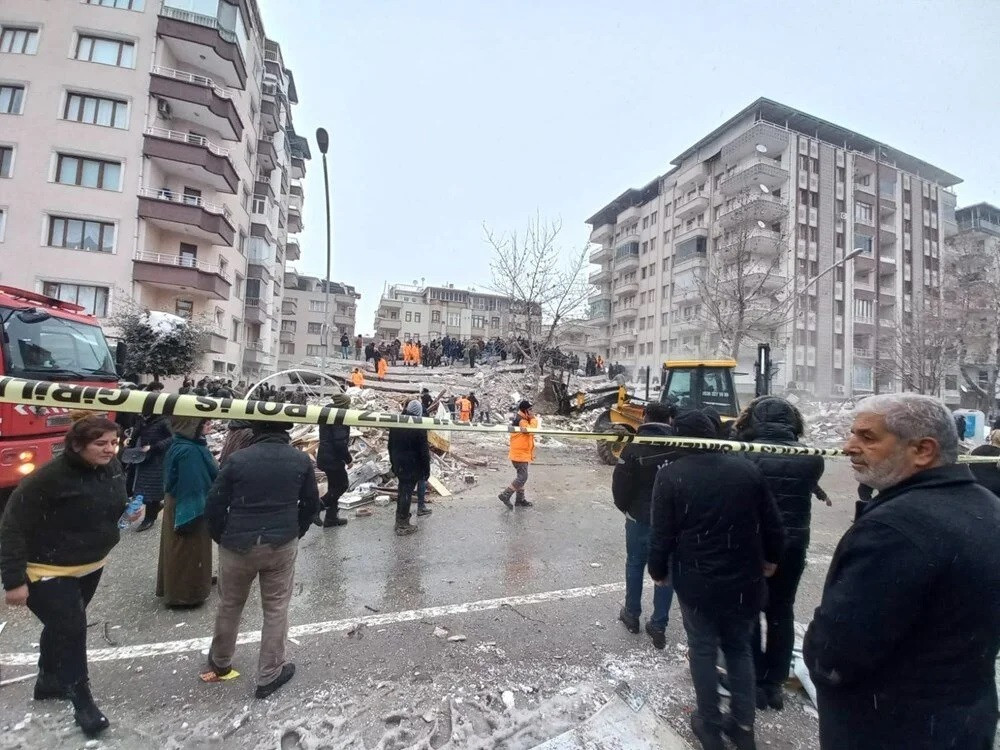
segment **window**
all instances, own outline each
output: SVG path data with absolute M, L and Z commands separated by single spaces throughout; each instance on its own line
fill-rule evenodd
M 189 300 L 177 299 L 175 302 L 175 314 L 182 318 L 191 319 L 193 315 L 193 301 Z
M 499 317 L 491 317 L 491 327 L 497 329 L 501 328 L 501 321 Z
M 473 315 L 472 318 L 472 326 L 475 328 L 486 328 L 486 316 Z
M 441 323 L 441 312 L 437 310 L 433 310 L 431 314 L 432 314 L 431 323 Z
M 138 11 L 143 10 L 145 0 L 82 0 L 86 4 Z
M 415 312 L 414 315 L 414 322 L 418 322 L 417 323 L 421 322 L 421 313 L 419 312 Z
M 450 327 L 460 327 L 460 313 L 448 313 L 447 325 Z
M 855 216 L 857 220 L 870 223 L 872 220 L 873 212 L 873 208 L 872 204 L 859 201 L 855 203 Z
M 412 322 L 412 312 L 410 311 L 406 311 L 405 314 L 405 321 L 408 322 Z
M 4 26 L 0 32 L 0 52 L 16 54 L 33 54 L 37 53 L 39 30 L 34 28 Z
M 294 343 L 280 343 L 280 353 L 286 355 L 295 355 L 295 347 Z
M 282 320 L 281 325 L 281 330 L 286 331 L 295 332 L 297 328 L 297 321 L 293 320 Z
M 83 250 L 93 252 L 113 252 L 115 242 L 116 228 L 114 223 L 50 216 L 47 238 L 47 246 L 78 250 Z
M 23 109 L 24 87 L 15 85 L 3 84 L 0 87 L 0 114 L 13 114 L 18 115 L 22 114 Z
M 107 317 L 107 312 L 109 289 L 105 287 L 49 282 L 44 282 L 43 291 L 45 295 L 82 306 L 87 313 L 100 317 Z
M 252 206 L 252 212 L 258 214 L 264 214 L 266 211 L 266 198 L 262 196 L 254 196 Z
M 10 178 L 12 175 L 13 159 L 14 151 L 13 147 L 7 146 L 0 146 L 0 178 Z
M 4 237 L 5 229 L 6 209 L 0 208 L 0 241 L 3 241 Z
M 231 324 L 231 331 L 230 340 L 234 342 L 239 341 L 240 329 L 240 322 L 238 318 L 233 318 Z
M 128 105 L 125 101 L 70 92 L 67 97 L 62 119 L 123 129 L 128 128 Z
M 135 46 L 132 42 L 80 34 L 76 48 L 75 59 L 85 61 L 130 68 L 134 67 Z
M 121 163 L 59 154 L 57 160 L 56 181 L 63 184 L 74 185 L 113 190 L 120 189 Z
M 309 322 L 307 328 L 307 334 L 313 334 L 322 335 L 323 324 L 319 322 Z
M 326 350 L 326 346 L 323 344 L 316 344 L 314 345 L 307 345 L 307 356 L 322 356 Z
M 324 300 L 310 300 L 309 308 L 310 312 L 325 312 L 325 304 Z

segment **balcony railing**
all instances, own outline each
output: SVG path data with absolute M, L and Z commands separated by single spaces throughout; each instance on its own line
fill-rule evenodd
M 234 32 L 221 26 L 217 18 L 177 8 L 164 4 L 160 11 L 160 15 L 181 21 L 198 25 L 216 30 L 222 39 L 231 44 L 238 44 L 238 38 Z
M 143 262 L 187 268 L 191 268 L 206 273 L 216 274 L 227 281 L 232 281 L 229 272 L 217 265 L 209 264 L 188 256 L 141 251 L 135 251 L 134 260 Z
M 187 144 L 201 146 L 207 148 L 211 153 L 228 159 L 231 153 L 229 149 L 223 148 L 215 144 L 204 137 L 199 135 L 177 131 L 156 127 L 146 127 L 145 134 L 156 137 Z
M 206 201 L 199 196 L 188 195 L 167 189 L 144 187 L 139 190 L 138 195 L 142 197 L 185 205 L 199 207 L 209 213 L 221 215 L 232 222 L 232 214 L 229 208 L 224 205 Z
M 151 70 L 153 74 L 213 89 L 218 96 L 227 99 L 233 99 L 233 92 L 226 88 L 220 86 L 214 82 L 212 78 L 161 66 L 153 66 Z

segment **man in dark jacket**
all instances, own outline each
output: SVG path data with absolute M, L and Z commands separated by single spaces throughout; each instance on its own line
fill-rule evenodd
M 653 493 L 649 572 L 658 585 L 665 585 L 669 574 L 679 601 L 688 638 L 690 667 L 697 698 L 697 711 L 692 717 L 692 729 L 705 750 L 723 750 L 722 730 L 732 738 L 739 750 L 754 747 L 754 679 L 751 639 L 754 619 L 758 617 L 765 590 L 764 577 L 773 574 L 783 546 L 783 530 L 774 499 L 759 469 L 739 455 L 692 450 L 668 463 L 657 475 Z M 705 414 L 694 410 L 678 413 L 673 426 L 678 437 L 716 438 L 715 427 Z M 731 695 L 731 715 L 724 724 L 718 706 L 717 654 L 720 646 L 725 656 Z
M 410 522 L 410 511 L 412 496 L 418 482 L 430 479 L 430 450 L 426 431 L 416 429 L 394 428 L 389 430 L 388 449 L 391 467 L 398 480 L 397 510 L 396 514 L 395 533 L 399 536 L 409 535 L 417 531 L 417 527 Z M 423 414 L 420 401 L 412 400 L 407 405 L 405 413 L 416 418 Z M 425 506 L 418 507 L 417 516 L 430 515 L 431 510 Z
M 255 440 L 250 446 L 232 454 L 222 468 L 209 494 L 205 513 L 212 537 L 219 545 L 219 603 L 214 635 L 209 654 L 209 676 L 222 677 L 230 672 L 242 613 L 254 579 L 259 578 L 263 618 L 257 680 L 256 698 L 266 698 L 291 679 L 295 671 L 294 664 L 285 662 L 285 644 L 288 627 L 288 608 L 293 588 L 294 569 L 299 539 L 305 534 L 318 507 L 318 490 L 311 458 L 289 445 L 289 423 L 254 422 Z
M 767 623 L 765 644 L 759 619 L 755 621 L 755 671 L 757 683 L 757 708 L 762 710 L 769 707 L 780 711 L 783 707 L 783 685 L 789 675 L 794 643 L 794 604 L 798 586 L 806 563 L 806 555 L 809 543 L 812 499 L 824 470 L 824 460 L 820 457 L 783 455 L 768 453 L 750 453 L 749 457 L 763 474 L 776 501 L 786 533 L 786 544 L 775 575 L 767 579 L 767 599 L 764 611 Z M 774 396 L 764 396 L 751 401 L 736 423 L 737 440 L 776 445 L 798 446 L 804 431 L 804 421 L 799 411 L 785 399 Z
M 855 522 L 839 543 L 829 569 L 822 600 L 804 639 L 804 656 L 817 690 L 820 719 L 820 746 L 825 750 L 866 750 L 878 748 L 990 750 L 998 721 L 994 666 L 1000 645 L 1000 556 L 996 536 L 1000 523 L 1000 499 L 976 483 L 968 467 L 957 465 L 959 446 L 954 421 L 945 406 L 935 398 L 913 394 L 871 396 L 858 404 L 846 449 L 857 481 L 878 490 L 875 499 L 860 505 Z
M 643 582 L 649 554 L 650 508 L 653 488 L 657 472 L 668 458 L 669 446 L 650 444 L 630 444 L 625 447 L 615 468 L 612 479 L 612 493 L 616 507 L 625 514 L 625 540 L 626 552 L 625 575 L 625 603 L 619 614 L 619 619 L 631 633 L 639 633 Z M 668 586 L 656 586 L 654 590 L 652 615 L 644 626 L 656 649 L 664 649 L 666 644 L 665 632 L 674 591 Z M 639 426 L 637 435 L 670 436 L 674 434 L 670 423 L 677 412 L 672 405 L 652 402 L 644 408 L 644 423 Z
M 327 475 L 327 492 L 320 501 L 321 508 L 326 508 L 325 518 L 321 523 L 324 528 L 347 525 L 347 519 L 339 517 L 339 500 L 349 487 L 349 481 L 347 471 L 354 462 L 349 449 L 350 439 L 350 427 L 343 425 L 332 425 L 324 424 L 319 427 L 319 445 L 317 453 L 317 467 Z M 349 409 L 351 405 L 351 398 L 342 392 L 331 397 L 330 406 L 339 409 Z M 313 523 L 320 520 L 318 511 Z

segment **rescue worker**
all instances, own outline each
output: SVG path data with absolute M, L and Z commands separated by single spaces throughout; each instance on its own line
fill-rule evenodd
M 386 374 L 388 369 L 388 365 L 386 360 L 384 356 L 379 356 L 377 360 L 377 366 L 376 364 L 377 373 L 377 377 L 380 381 L 384 380 Z
M 464 396 L 459 395 L 456 400 L 456 409 L 458 412 L 460 421 L 465 422 L 471 421 L 472 413 L 472 404 L 470 400 Z
M 356 367 L 353 372 L 351 376 L 351 381 L 354 386 L 360 388 L 364 388 L 364 376 L 360 369 Z
M 534 435 L 530 433 L 515 432 L 511 434 L 510 440 L 509 457 L 516 472 L 515 477 L 510 486 L 502 491 L 498 496 L 499 500 L 511 511 L 514 506 L 525 507 L 532 507 L 532 503 L 525 498 L 524 488 L 528 480 L 528 468 L 534 459 L 535 444 Z M 518 406 L 518 412 L 512 421 L 512 426 L 519 427 L 537 428 L 539 424 L 538 418 L 532 414 L 532 404 L 527 400 L 522 400 Z M 516 496 L 515 504 L 511 503 L 511 496 Z

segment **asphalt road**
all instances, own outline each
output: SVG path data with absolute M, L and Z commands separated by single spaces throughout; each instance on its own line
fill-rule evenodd
M 252 596 L 242 626 L 249 642 L 239 648 L 235 665 L 242 677 L 222 684 L 202 684 L 197 677 L 214 619 L 216 597 L 198 610 L 167 611 L 153 595 L 159 530 L 127 535 L 113 554 L 89 613 L 93 692 L 114 725 L 99 743 L 108 748 L 415 748 L 528 748 L 592 715 L 623 679 L 645 695 L 659 714 L 687 737 L 693 700 L 678 609 L 671 610 L 667 651 L 656 651 L 645 634 L 629 635 L 616 620 L 623 596 L 623 519 L 609 498 L 611 469 L 592 460 L 594 446 L 541 445 L 528 489 L 535 508 L 509 512 L 495 497 L 510 475 L 504 448 L 490 439 L 459 435 L 454 442 L 460 453 L 488 457 L 492 467 L 478 470 L 478 483 L 449 498 L 434 498 L 432 517 L 419 519 L 420 533 L 401 539 L 392 534 L 392 508 L 380 508 L 340 529 L 310 531 L 301 543 L 290 620 L 293 627 L 288 655 L 299 668 L 295 679 L 266 702 L 252 699 L 260 600 Z M 73 725 L 68 703 L 31 701 L 32 679 L 0 688 L 0 748 L 79 748 L 86 741 Z M 852 518 L 855 485 L 844 462 L 830 462 L 822 485 L 835 501 L 832 509 L 816 502 L 810 556 L 797 603 L 797 619 L 805 624 L 818 601 L 831 553 Z M 759 744 L 777 750 L 817 747 L 817 723 L 803 694 L 789 695 L 785 712 L 760 714 L 758 721 Z M 7 625 L 0 638 L 3 679 L 30 674 L 40 627 L 27 610 L 0 610 Z

